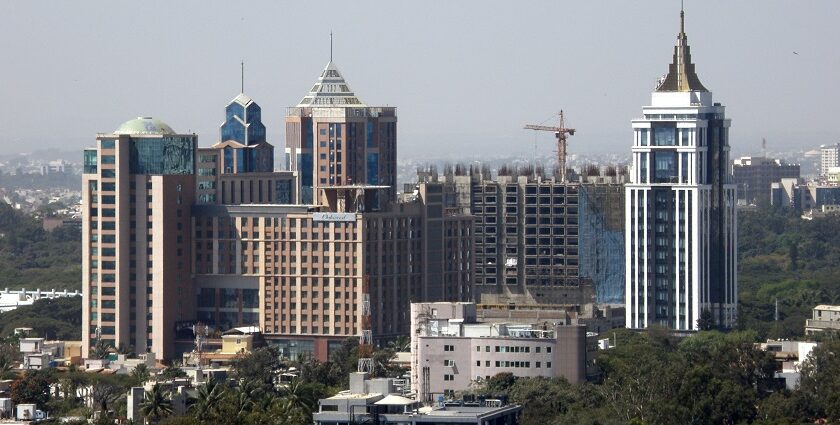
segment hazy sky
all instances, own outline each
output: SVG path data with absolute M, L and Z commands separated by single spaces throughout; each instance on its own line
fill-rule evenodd
M 545 121 L 562 108 L 567 112 L 568 124 L 579 131 L 570 141 L 571 153 L 628 152 L 631 141 L 630 120 L 640 115 L 657 78 L 667 71 L 678 29 L 679 1 L 401 1 L 286 2 L 274 1 L 5 1 L 0 2 L 0 147 L 7 151 L 29 151 L 38 146 L 75 149 L 92 144 L 96 133 L 113 131 L 123 121 L 145 114 L 160 118 L 180 132 L 197 132 L 201 146 L 216 143 L 226 104 L 239 93 L 240 59 L 246 62 L 245 91 L 261 105 L 270 141 L 282 151 L 285 108 L 296 104 L 312 85 L 329 58 L 329 32 L 335 32 L 335 61 L 360 99 L 370 105 L 398 106 L 399 157 L 532 153 L 536 135 L 520 128 L 526 123 Z M 687 0 L 686 30 L 699 77 L 732 118 L 731 142 L 736 153 L 758 151 L 763 136 L 774 151 L 840 141 L 838 102 L 840 98 L 840 2 L 835 0 L 777 1 Z M 552 134 L 537 135 L 541 155 L 551 155 Z

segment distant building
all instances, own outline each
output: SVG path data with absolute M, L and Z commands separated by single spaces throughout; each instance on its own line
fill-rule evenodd
M 315 425 L 375 424 L 428 425 L 456 424 L 461 425 L 517 425 L 522 409 L 520 405 L 508 405 L 497 399 L 445 401 L 425 405 L 419 400 L 405 397 L 400 390 L 398 380 L 393 378 L 368 379 L 366 373 L 350 373 L 350 389 L 328 398 L 319 400 L 319 410 L 312 415 Z
M 827 145 L 820 145 L 820 176 L 824 178 L 827 174 L 829 169 L 835 167 L 840 167 L 840 142 L 835 144 Z
M 22 306 L 28 306 L 41 299 L 48 299 L 68 297 L 78 297 L 83 295 L 77 290 L 70 292 L 66 290 L 60 291 L 51 290 L 49 291 L 41 291 L 40 289 L 30 290 L 22 289 L 17 291 L 6 288 L 0 292 L 0 313 L 10 311 Z
M 52 231 L 56 229 L 61 227 L 81 229 L 82 227 L 82 220 L 77 218 L 57 217 L 44 217 L 42 221 L 42 228 L 46 231 Z
M 776 369 L 775 378 L 784 380 L 787 389 L 792 390 L 796 389 L 799 383 L 800 375 L 800 366 L 808 357 L 813 349 L 819 345 L 815 342 L 793 341 L 781 341 L 769 340 L 765 343 L 756 344 L 757 348 L 772 354 L 776 363 Z
M 840 331 L 840 306 L 830 305 L 817 305 L 812 311 L 812 318 L 806 320 L 805 329 L 805 334 L 814 334 L 826 331 Z
M 734 160 L 732 169 L 733 179 L 737 189 L 737 198 L 739 203 L 748 204 L 770 204 L 770 191 L 772 183 L 779 182 L 784 178 L 800 178 L 800 166 L 796 164 L 787 164 L 778 159 L 771 159 L 764 157 L 742 157 Z
M 770 193 L 771 205 L 791 208 L 798 211 L 807 211 L 825 208 L 832 211 L 832 206 L 840 205 L 840 186 L 834 185 L 821 184 L 817 182 L 804 182 L 799 179 L 783 179 L 778 183 L 772 183 Z
M 451 397 L 457 392 L 467 390 L 473 382 L 487 379 L 501 372 L 510 372 L 516 376 L 531 377 L 563 377 L 573 383 L 587 380 L 587 338 L 585 325 L 572 325 L 562 321 L 544 321 L 528 324 L 501 322 L 478 322 L 475 303 L 411 303 L 412 324 L 411 339 L 412 370 L 411 375 L 412 391 L 423 401 L 434 401 L 440 396 Z
M 729 163 L 729 135 L 730 119 L 726 118 L 724 106 L 713 101 L 712 93 L 703 86 L 696 74 L 684 28 L 684 15 L 681 11 L 680 30 L 669 70 L 652 94 L 651 105 L 643 108 L 643 118 L 633 120 L 634 141 L 632 149 L 633 167 L 626 189 L 626 287 L 626 327 L 643 328 L 656 324 L 676 330 L 697 330 L 699 317 L 704 310 L 710 311 L 718 325 L 729 328 L 735 324 L 737 312 L 737 226 L 735 190 Z

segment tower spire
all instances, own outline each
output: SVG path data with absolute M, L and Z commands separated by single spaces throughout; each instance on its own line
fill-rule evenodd
M 680 31 L 674 51 L 673 60 L 669 67 L 669 71 L 660 85 L 656 89 L 657 92 L 669 92 L 708 91 L 702 84 L 695 72 L 694 65 L 691 61 L 690 49 L 684 27 L 684 11 L 681 1 L 680 22 Z
M 244 61 L 245 60 L 241 61 L 241 93 L 244 93 Z

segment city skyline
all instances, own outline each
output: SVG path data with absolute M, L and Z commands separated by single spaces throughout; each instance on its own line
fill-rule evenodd
M 92 133 L 112 131 L 109 126 L 143 114 L 161 118 L 181 133 L 196 132 L 204 146 L 218 142 L 219 106 L 228 103 L 240 89 L 240 61 L 245 60 L 245 92 L 263 106 L 269 144 L 284 145 L 282 115 L 308 91 L 312 78 L 329 60 L 329 32 L 335 32 L 334 59 L 358 94 L 371 105 L 400 105 L 402 144 L 397 158 L 470 154 L 482 147 L 530 156 L 536 140 L 538 156 L 552 155 L 551 134 L 534 134 L 520 129 L 524 123 L 547 121 L 562 107 L 578 132 L 569 142 L 570 153 L 617 152 L 625 147 L 627 121 L 640 115 L 639 107 L 658 76 L 666 72 L 659 59 L 670 51 L 679 4 L 674 1 L 660 1 L 640 7 L 616 2 L 602 5 L 540 3 L 527 8 L 498 3 L 479 9 L 477 3 L 422 5 L 335 5 L 330 12 L 349 17 L 312 30 L 310 23 L 317 19 L 301 5 L 264 5 L 231 13 L 222 8 L 188 3 L 168 6 L 152 20 L 128 6 L 99 3 L 76 5 L 7 4 L 0 7 L 9 21 L 3 24 L 4 39 L 26 39 L 30 42 L 7 46 L 7 57 L 19 58 L 0 72 L 7 84 L 2 93 L 18 101 L 3 104 L 5 137 L 0 142 L 9 151 L 42 147 L 81 148 Z M 800 105 L 828 105 L 839 89 L 827 82 L 839 59 L 819 52 L 830 50 L 831 36 L 813 37 L 810 27 L 832 32 L 829 20 L 839 5 L 824 1 L 806 10 L 784 2 L 755 3 L 689 2 L 687 30 L 695 29 L 695 55 L 706 83 L 720 92 L 740 126 L 732 135 L 734 153 L 759 152 L 761 137 L 767 138 L 770 149 L 837 142 L 838 132 L 830 127 L 830 108 L 811 108 L 806 112 Z M 83 29 L 74 26 L 74 14 L 101 16 Z M 46 118 L 64 130 L 59 141 L 40 123 Z M 110 101 L 114 95 L 137 100 L 117 105 Z M 779 113 L 788 120 L 768 120 Z M 438 15 L 431 32 L 428 21 Z

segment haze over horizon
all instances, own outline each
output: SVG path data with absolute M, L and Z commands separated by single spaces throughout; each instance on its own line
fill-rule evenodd
M 531 155 L 536 140 L 539 156 L 551 156 L 553 135 L 523 131 L 523 123 L 551 123 L 559 109 L 566 110 L 568 125 L 579 130 L 570 141 L 570 153 L 629 153 L 632 135 L 630 122 L 649 101 L 656 79 L 667 71 L 679 25 L 679 1 L 669 0 L 638 2 L 512 2 L 336 3 L 320 9 L 305 3 L 257 1 L 238 6 L 194 0 L 174 3 L 157 1 L 135 4 L 98 1 L 79 3 L 6 2 L 0 5 L 0 33 L 6 65 L 1 68 L 0 145 L 6 152 L 31 151 L 35 146 L 73 150 L 92 145 L 96 132 L 108 132 L 135 116 L 148 115 L 164 120 L 179 132 L 196 132 L 203 147 L 217 142 L 226 104 L 240 92 L 240 59 L 245 61 L 245 92 L 261 105 L 270 141 L 282 155 L 285 109 L 296 104 L 315 81 L 329 58 L 329 33 L 335 32 L 334 60 L 360 99 L 371 106 L 398 106 L 400 159 L 501 153 Z M 759 152 L 763 136 L 773 152 L 840 142 L 833 105 L 840 92 L 834 77 L 840 67 L 836 43 L 840 36 L 833 20 L 840 12 L 840 3 L 827 0 L 800 3 L 781 1 L 744 2 L 686 1 L 686 31 L 699 77 L 732 117 L 731 144 L 734 153 Z

